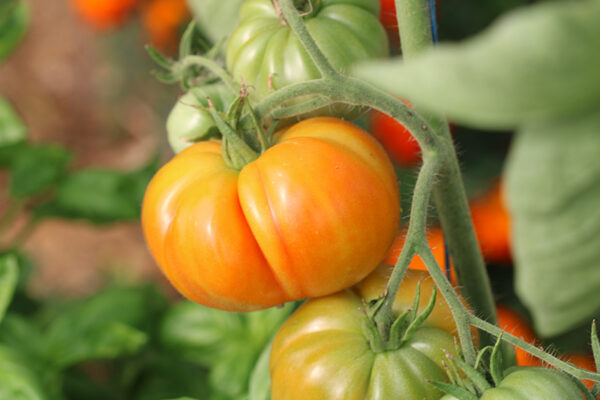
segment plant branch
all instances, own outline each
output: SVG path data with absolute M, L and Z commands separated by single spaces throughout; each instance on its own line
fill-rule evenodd
M 197 55 L 189 55 L 175 64 L 175 66 L 183 70 L 193 66 L 198 66 L 206 68 L 216 75 L 220 79 L 225 83 L 225 85 L 235 93 L 239 93 L 240 89 L 240 85 L 234 81 L 233 77 L 222 67 L 218 63 L 211 59 Z
M 469 365 L 475 365 L 477 354 L 474 345 L 470 327 L 470 313 L 461 302 L 451 285 L 442 271 L 426 241 L 421 241 L 417 253 L 423 260 L 436 285 L 442 293 L 451 310 L 454 319 L 456 323 L 458 335 L 461 347 L 465 355 L 465 359 Z
M 471 220 L 467 198 L 456 154 L 447 122 L 443 117 L 430 113 L 423 113 L 424 117 L 434 129 L 442 142 L 442 157 L 443 163 L 440 170 L 440 178 L 438 183 L 433 189 L 433 198 L 461 287 L 461 291 L 473 311 L 490 322 L 497 323 L 497 318 L 490 284 Z M 429 5 L 426 0 L 396 0 L 397 16 L 402 47 L 403 57 L 408 59 L 433 46 Z M 503 347 L 503 356 L 510 364 L 514 363 L 514 354 L 510 348 Z M 492 338 L 482 334 L 482 347 L 493 343 Z M 419 110 L 418 104 L 414 109 Z
M 520 348 L 532 355 L 541 359 L 546 363 L 571 375 L 579 379 L 584 379 L 591 380 L 595 382 L 600 382 L 600 373 L 594 373 L 578 367 L 572 364 L 559 359 L 547 353 L 533 345 L 522 340 L 492 324 L 473 315 L 468 314 L 468 317 L 471 324 L 476 327 L 497 337 L 497 336 L 502 335 L 502 340 Z

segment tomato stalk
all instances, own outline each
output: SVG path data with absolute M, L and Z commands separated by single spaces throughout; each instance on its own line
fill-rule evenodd
M 494 303 L 489 280 L 486 271 L 484 262 L 471 220 L 468 202 L 448 124 L 444 117 L 425 112 L 423 116 L 428 120 L 444 144 L 441 149 L 444 153 L 440 174 L 442 179 L 433 187 L 433 199 L 441 221 L 442 226 L 459 281 L 463 287 L 461 291 L 469 304 L 476 313 L 492 323 L 497 323 Z M 433 43 L 429 3 L 424 0 L 396 0 L 397 17 L 403 57 L 408 59 L 431 47 Z M 503 352 L 504 358 L 514 365 L 514 351 L 505 345 Z M 482 345 L 491 344 L 493 340 L 486 335 L 481 338 Z M 419 110 L 418 104 L 414 109 Z

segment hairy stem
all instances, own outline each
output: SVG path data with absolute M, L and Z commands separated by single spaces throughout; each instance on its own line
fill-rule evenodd
M 240 89 L 240 85 L 236 83 L 230 74 L 222 67 L 218 63 L 211 59 L 204 57 L 196 55 L 191 55 L 186 57 L 179 62 L 180 68 L 185 69 L 194 66 L 198 66 L 206 68 L 216 75 L 220 79 L 226 84 L 228 88 L 232 90 L 235 93 L 239 93 Z
M 456 154 L 447 122 L 444 118 L 430 113 L 421 113 L 434 129 L 442 142 L 442 162 L 439 181 L 433 189 L 433 199 L 440 218 L 445 237 L 461 287 L 461 292 L 474 312 L 493 324 L 497 322 L 496 312 L 489 280 L 471 220 L 467 198 Z M 402 47 L 403 58 L 408 59 L 433 46 L 429 5 L 427 0 L 396 0 L 397 16 Z M 503 352 L 504 359 L 514 361 L 514 355 L 510 348 L 504 347 Z M 494 343 L 489 335 L 482 335 L 481 342 L 482 346 Z M 419 110 L 418 104 L 414 109 Z

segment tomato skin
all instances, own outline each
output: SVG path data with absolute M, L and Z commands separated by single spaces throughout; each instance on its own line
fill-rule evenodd
M 304 121 L 277 135 L 275 145 L 239 172 L 227 167 L 221 155 L 220 142 L 200 142 L 183 151 L 161 169 L 148 186 L 142 207 L 142 224 L 147 243 L 158 264 L 175 287 L 189 299 L 208 306 L 233 311 L 245 311 L 270 307 L 287 301 L 329 294 L 350 286 L 364 278 L 379 264 L 392 241 L 399 222 L 399 196 L 393 167 L 380 145 L 365 132 L 350 123 L 338 119 L 321 117 Z
M 113 28 L 125 22 L 138 4 L 140 0 L 72 0 L 72 5 L 82 19 L 95 28 L 101 30 Z
M 287 320 L 275 337 L 272 348 L 270 365 L 271 375 L 271 395 L 273 400 L 353 400 L 374 399 L 437 400 L 443 395 L 426 380 L 447 380 L 441 362 L 445 359 L 444 350 L 454 353 L 454 338 L 450 333 L 437 327 L 435 320 L 445 314 L 445 303 L 436 303 L 431 322 L 428 318 L 409 340 L 397 350 L 378 353 L 372 351 L 362 330 L 364 315 L 361 309 L 363 305 L 359 292 L 365 287 L 356 291 L 348 290 L 324 297 L 307 301 Z M 396 297 L 393 310 L 403 311 L 412 306 L 416 282 L 428 275 L 422 271 L 408 271 L 400 288 L 409 295 Z M 431 289 L 432 281 L 423 281 L 423 288 Z M 426 289 L 421 300 L 421 307 L 427 303 Z M 380 293 L 385 289 L 380 284 L 374 291 Z M 369 288 L 375 283 L 371 281 L 365 285 Z
M 193 88 L 181 97 L 177 102 L 170 113 L 166 125 L 169 143 L 174 152 L 178 153 L 187 148 L 197 141 L 220 137 L 220 135 L 213 119 L 209 112 L 199 108 L 208 106 L 207 98 L 210 98 L 213 104 L 217 110 L 226 110 L 233 99 L 233 95 L 229 89 L 223 84 L 215 84 L 208 86 Z
M 509 372 L 496 388 L 489 389 L 483 393 L 479 400 L 582 400 L 583 394 L 571 380 L 563 374 L 553 369 L 541 367 L 523 367 L 521 368 L 516 368 Z M 446 395 L 440 400 L 457 400 L 454 396 Z
M 404 126 L 391 117 L 383 113 L 377 111 L 373 111 L 370 116 L 370 124 L 373 135 L 381 142 L 383 146 L 388 152 L 393 160 L 400 165 L 408 167 L 418 165 L 421 160 L 421 150 L 418 143 Z
M 251 87 L 250 94 L 252 100 L 260 101 L 273 91 L 291 84 L 321 78 L 320 73 L 289 26 L 282 24 L 270 0 L 247 0 L 242 5 L 240 12 L 240 25 L 232 34 L 228 42 L 226 54 L 226 64 L 236 80 L 242 80 Z M 378 0 L 321 0 L 314 3 L 315 7 L 313 14 L 304 17 L 307 28 L 334 68 L 347 74 L 352 63 L 377 58 L 387 57 L 389 49 L 385 31 L 378 20 L 379 7 Z M 318 115 L 328 115 L 350 119 L 356 118 L 364 109 L 339 103 L 297 117 L 296 120 Z M 290 105 L 310 100 L 303 97 L 285 104 Z M 343 38 L 343 46 L 340 46 L 340 38 Z

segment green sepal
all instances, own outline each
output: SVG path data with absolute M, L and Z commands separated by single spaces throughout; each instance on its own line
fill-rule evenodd
M 499 385 L 502 380 L 504 376 L 502 369 L 502 352 L 500 351 L 502 340 L 502 334 L 500 334 L 493 348 L 492 353 L 490 359 L 490 373 L 495 385 Z
M 156 64 L 165 69 L 171 69 L 175 62 L 172 60 L 166 57 L 152 46 L 150 45 L 146 45 L 145 48 L 147 52 L 151 58 Z
M 482 373 L 462 360 L 456 358 L 452 360 L 464 373 L 474 386 L 477 391 L 481 393 L 491 388 L 491 386 Z

